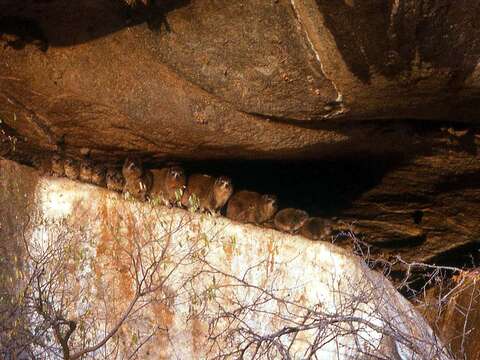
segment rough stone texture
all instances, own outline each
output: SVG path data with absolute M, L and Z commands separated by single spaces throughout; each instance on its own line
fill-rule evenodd
M 62 139 L 73 151 L 84 145 L 110 155 L 130 149 L 161 157 L 207 158 L 300 157 L 305 155 L 303 150 L 319 144 L 324 146 L 308 153 L 319 158 L 333 144 L 343 144 L 356 133 L 352 126 L 345 134 L 339 131 L 332 119 L 413 118 L 448 119 L 473 121 L 478 112 L 474 102 L 478 97 L 478 52 L 476 19 L 479 10 L 477 1 L 461 6 L 435 2 L 395 1 L 380 3 L 373 1 L 334 3 L 313 0 L 245 1 L 237 3 L 210 1 L 162 1 L 154 8 L 129 11 L 122 1 L 43 2 L 2 0 L 1 5 L 0 33 L 2 43 L 0 57 L 0 116 L 11 126 L 37 146 L 49 148 Z
M 38 150 L 55 150 L 60 142 L 68 154 L 79 155 L 81 147 L 90 147 L 94 158 L 119 163 L 128 151 L 140 152 L 151 164 L 168 157 L 190 160 L 233 159 L 331 159 L 362 156 L 372 159 L 372 175 L 368 187 L 352 184 L 353 191 L 348 191 L 341 208 L 329 213 L 347 221 L 359 220 L 358 229 L 368 235 L 371 243 L 394 249 L 385 255 L 399 251 L 411 260 L 433 261 L 446 252 L 479 243 L 478 153 L 479 131 L 475 129 L 479 98 L 478 35 L 479 1 L 391 1 L 253 0 L 237 2 L 172 0 L 158 1 L 154 8 L 127 9 L 123 1 L 91 0 L 78 2 L 0 0 L 0 117 L 4 130 L 18 141 L 14 152 L 2 135 L 0 153 L 27 163 Z M 440 120 L 468 123 L 469 133 L 459 136 L 440 131 Z
M 457 138 L 443 138 L 439 137 L 430 143 L 430 149 L 412 159 L 400 159 L 397 165 L 386 173 L 373 188 L 361 193 L 341 215 L 348 215 L 358 233 L 364 232 L 368 242 L 382 249 L 385 254 L 400 255 L 407 261 L 419 261 L 431 263 L 445 261 L 450 254 L 459 266 L 470 261 L 453 255 L 468 254 L 468 247 L 478 245 L 480 230 L 480 190 L 479 185 L 480 163 L 476 148 L 479 141 L 472 136 L 469 141 L 473 141 L 473 153 L 464 145 L 460 145 Z
M 169 29 L 150 30 L 144 22 L 128 27 L 125 11 L 120 2 L 92 1 L 73 4 L 54 2 L 29 4 L 31 10 L 12 5 L 2 11 L 2 15 L 34 17 L 34 22 L 48 41 L 48 50 L 44 52 L 32 43 L 20 50 L 7 46 L 1 48 L 0 76 L 1 86 L 0 114 L 5 121 L 36 145 L 49 148 L 62 138 L 72 149 L 87 146 L 110 154 L 131 149 L 160 156 L 194 158 L 268 156 L 275 152 L 287 155 L 317 143 L 335 143 L 345 137 L 332 131 L 315 131 L 291 125 L 274 123 L 263 117 L 268 115 L 303 117 L 322 112 L 323 105 L 335 99 L 335 94 L 326 80 L 299 30 L 289 4 L 240 4 L 236 5 L 184 3 L 164 18 Z M 315 88 L 325 88 L 321 96 L 314 94 Z M 299 85 L 291 85 L 294 78 L 300 78 Z M 12 113 L 17 114 L 17 122 L 12 124 Z M 254 40 L 260 33 L 266 37 Z M 282 79 L 286 73 L 292 80 Z M 261 116 L 249 115 L 258 112 Z
M 222 308 L 228 309 L 241 299 L 247 304 L 257 299 L 257 286 L 272 291 L 280 298 L 284 296 L 305 309 L 316 304 L 327 312 L 343 309 L 348 314 L 346 305 L 353 301 L 355 314 L 397 334 L 415 334 L 415 342 L 424 359 L 448 359 L 448 356 L 428 354 L 432 344 L 437 342 L 425 322 L 382 276 L 368 269 L 361 261 L 344 250 L 324 242 L 312 242 L 298 236 L 292 236 L 250 225 L 235 224 L 224 218 L 207 217 L 177 209 L 158 208 L 154 211 L 151 205 L 122 200 L 118 195 L 101 188 L 57 178 L 39 178 L 35 171 L 12 162 L 0 160 L 2 198 L 9 206 L 2 218 L 1 239 L 6 240 L 7 223 L 15 218 L 14 224 L 24 224 L 22 233 L 32 249 L 40 249 L 58 242 L 57 231 L 74 224 L 80 225 L 81 242 L 77 242 L 79 258 L 72 254 L 74 260 L 64 276 L 74 276 L 72 293 L 62 294 L 74 298 L 72 313 L 80 318 L 87 308 L 94 321 L 89 323 L 89 336 L 104 332 L 103 321 L 108 313 L 106 324 L 108 329 L 128 302 L 133 290 L 124 251 L 138 240 L 153 236 L 161 247 L 165 241 L 170 244 L 164 275 L 177 260 L 180 265 L 159 292 L 156 302 L 136 315 L 120 333 L 120 343 L 126 352 L 133 335 L 147 333 L 150 326 L 160 325 L 164 330 L 156 334 L 138 356 L 142 358 L 197 358 L 208 349 L 216 352 L 217 348 L 209 348 L 206 334 L 208 321 Z M 251 314 L 243 320 L 261 332 L 275 331 L 282 328 L 295 318 L 290 311 L 283 311 L 284 306 L 271 301 L 260 306 L 265 312 Z M 317 354 L 323 359 L 359 358 L 352 347 L 351 337 L 347 335 L 327 344 Z M 208 273 L 200 273 L 183 286 L 183 282 L 199 265 L 183 255 L 201 234 L 206 245 L 204 259 L 214 267 L 203 267 Z M 392 358 L 401 353 L 403 358 L 417 358 L 400 344 L 393 341 L 389 346 L 382 344 L 378 354 Z M 213 269 L 220 269 L 213 283 L 218 292 L 205 303 L 193 302 L 187 289 L 200 295 L 212 286 L 212 273 Z M 383 342 L 376 330 L 360 326 L 354 333 L 361 333 L 363 341 L 367 339 L 376 347 Z M 313 339 L 304 333 L 293 351 L 303 354 L 302 347 Z M 22 223 L 21 205 L 26 202 L 32 205 L 27 214 L 27 223 Z M 229 287 L 237 277 L 249 283 L 253 287 Z M 16 183 L 29 189 L 24 179 L 35 186 L 25 193 L 9 184 Z M 42 214 L 42 223 L 38 225 L 33 221 L 34 214 Z M 205 304 L 198 317 L 192 317 L 192 311 Z M 9 238 L 11 242 L 22 238 L 17 232 Z M 18 253 L 6 252 L 6 258 L 12 258 Z M 285 318 L 276 317 L 277 311 Z M 167 230 L 171 235 L 163 237 Z M 95 300 L 86 303 L 85 298 Z
M 448 346 L 450 346 L 457 359 L 461 359 L 476 360 L 480 359 L 480 298 L 479 273 L 478 268 L 470 272 L 466 272 L 455 277 L 452 282 L 451 286 L 446 289 L 440 289 L 438 286 L 430 289 L 425 296 L 426 304 L 418 308 L 427 319 L 433 328 L 437 331 Z M 438 307 L 440 301 L 442 306 Z M 440 307 L 442 311 L 437 311 Z

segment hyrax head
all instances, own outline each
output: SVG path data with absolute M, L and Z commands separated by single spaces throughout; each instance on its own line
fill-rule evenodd
M 52 166 L 62 166 L 64 165 L 64 161 L 63 157 L 58 154 L 54 154 L 51 159 L 52 163 Z
M 92 165 L 91 161 L 84 159 L 86 160 L 82 160 L 80 164 L 80 180 L 87 182 L 90 182 L 92 178 L 93 167 L 93 163 Z
M 70 158 L 67 158 L 64 163 L 65 175 L 69 178 L 74 180 L 78 179 L 78 178 L 80 174 L 80 167 L 79 162 L 75 160 Z
M 92 182 L 97 185 L 102 186 L 104 186 L 103 185 L 105 181 L 105 168 L 102 166 L 98 164 L 95 164 L 92 170 Z
M 272 218 L 278 210 L 278 201 L 276 195 L 266 194 L 261 196 L 260 200 L 260 204 L 261 222 L 266 221 Z
M 130 157 L 130 156 L 125 159 L 125 161 L 122 170 L 123 175 L 126 179 L 131 178 L 139 178 L 142 176 L 143 172 L 143 165 L 140 159 L 135 157 Z
M 185 187 L 186 183 L 186 178 L 185 173 L 182 167 L 178 166 L 170 166 L 167 171 L 167 177 L 166 181 L 167 183 L 167 187 L 179 189 L 178 188 L 182 189 Z
M 213 188 L 213 194 L 215 198 L 218 207 L 223 207 L 233 193 L 233 186 L 230 178 L 222 176 L 215 180 Z
M 51 159 L 51 168 L 54 175 L 59 176 L 63 176 L 64 174 L 64 161 L 63 157 L 58 154 L 54 154 Z

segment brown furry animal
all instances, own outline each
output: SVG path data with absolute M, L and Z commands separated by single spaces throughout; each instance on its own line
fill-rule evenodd
M 124 162 L 122 169 L 122 174 L 126 181 L 127 180 L 131 179 L 129 180 L 139 179 L 142 177 L 143 173 L 143 165 L 141 160 L 135 157 L 127 157 Z
M 150 170 L 144 170 L 142 162 L 139 158 L 129 156 L 126 158 L 122 168 L 122 174 L 124 178 L 125 182 L 123 192 L 125 195 L 130 196 L 138 200 L 146 201 L 148 195 L 153 183 L 153 176 Z
M 318 217 L 310 217 L 305 223 L 299 230 L 299 234 L 309 239 L 314 240 L 326 240 L 332 233 L 332 222 L 331 220 Z
M 206 210 L 213 214 L 217 214 L 220 209 L 224 206 L 232 194 L 233 192 L 233 186 L 231 181 L 228 177 L 222 176 L 218 178 L 203 174 L 193 174 L 188 179 L 187 187 L 182 197 L 182 205 L 191 209 L 197 207 L 202 211 Z
M 300 229 L 305 223 L 309 219 L 308 213 L 302 210 L 291 208 L 283 209 L 276 214 L 274 221 L 275 226 L 278 230 L 290 233 L 294 233 Z
M 142 176 L 139 178 L 130 177 L 125 179 L 125 184 L 123 190 L 123 192 L 125 195 L 133 197 L 135 199 L 142 201 L 146 201 L 152 186 L 153 182 L 153 173 L 149 170 L 145 170 Z
M 106 175 L 106 187 L 110 190 L 118 192 L 122 192 L 125 184 L 125 181 L 121 172 L 120 169 L 114 168 L 108 168 Z
M 70 179 L 72 180 L 76 180 L 79 178 L 80 174 L 80 166 L 79 162 L 73 159 L 69 158 L 65 160 L 64 165 L 65 176 Z
M 176 203 L 181 199 L 186 183 L 186 177 L 183 169 L 179 166 L 170 166 L 156 170 L 152 170 L 153 176 L 153 183 L 150 195 L 151 198 L 158 198 L 164 205 L 169 207 Z
M 93 165 L 91 181 L 95 185 L 103 187 L 105 186 L 105 169 L 102 165 L 98 164 Z
M 80 163 L 80 173 L 79 177 L 82 182 L 90 183 L 92 182 L 93 170 L 94 165 L 91 161 L 87 159 L 83 159 Z
M 59 177 L 64 176 L 65 174 L 64 165 L 64 161 L 63 157 L 58 154 L 56 154 L 52 156 L 51 161 L 51 170 L 53 175 Z
M 275 214 L 278 209 L 276 196 L 272 195 L 262 195 L 258 193 L 250 191 L 239 191 L 231 197 L 228 203 L 226 216 L 231 219 L 242 222 L 249 223 L 261 224 L 271 219 Z

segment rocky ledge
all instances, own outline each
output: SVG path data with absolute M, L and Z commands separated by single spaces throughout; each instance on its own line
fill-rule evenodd
M 424 5 L 412 0 L 379 4 L 375 1 L 347 1 L 334 5 L 322 0 L 244 1 L 228 5 L 212 1 L 159 1 L 147 7 L 139 0 L 133 7 L 120 0 L 66 2 L 57 0 L 45 2 L 3 0 L 0 5 L 0 83 L 1 155 L 29 164 L 33 154 L 57 151 L 60 146 L 68 155 L 79 157 L 83 148 L 89 148 L 95 161 L 118 165 L 127 154 L 134 152 L 154 167 L 167 158 L 192 162 L 218 160 L 316 160 L 309 173 L 296 183 L 295 189 L 308 189 L 317 206 L 307 210 L 314 215 L 329 215 L 349 224 L 387 260 L 399 255 L 409 261 L 444 262 L 454 259 L 465 265 L 478 255 L 480 227 L 478 98 L 479 94 L 478 57 L 478 30 L 471 25 L 480 14 L 465 0 L 453 6 Z M 324 201 L 330 192 L 338 195 L 334 207 Z M 291 202 L 292 195 L 263 188 Z M 250 176 L 272 180 L 260 169 Z M 328 186 L 318 186 L 318 177 Z

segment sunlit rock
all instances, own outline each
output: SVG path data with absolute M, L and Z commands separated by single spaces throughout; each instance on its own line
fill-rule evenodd
M 36 182 L 22 202 L 31 204 L 22 230 L 28 251 L 23 256 L 29 269 L 41 264 L 42 281 L 49 280 L 53 300 L 62 314 L 77 325 L 69 342 L 75 354 L 94 346 L 113 329 L 118 329 L 104 347 L 91 353 L 99 355 L 105 351 L 116 351 L 127 356 L 137 353 L 143 359 L 188 359 L 238 357 L 242 354 L 246 358 L 287 357 L 302 359 L 312 352 L 322 359 L 355 359 L 378 355 L 399 359 L 450 359 L 425 321 L 381 274 L 369 270 L 359 258 L 327 242 L 311 242 L 299 236 L 291 236 L 269 229 L 234 223 L 223 217 L 213 217 L 126 200 L 106 189 L 57 178 L 37 178 L 37 172 L 8 161 L 1 161 L 2 201 L 12 200 L 1 224 L 17 216 L 21 204 L 10 184 L 25 175 Z M 20 240 L 20 233 L 12 238 Z M 56 345 L 50 337 L 51 347 Z

